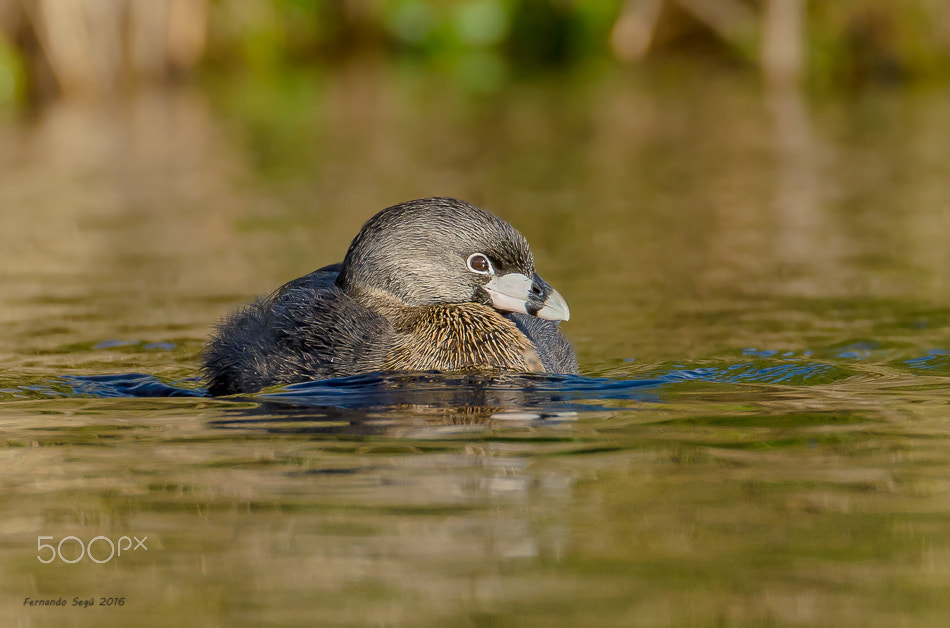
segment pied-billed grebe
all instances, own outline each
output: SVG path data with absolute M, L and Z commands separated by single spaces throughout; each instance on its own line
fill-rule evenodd
M 430 198 L 411 201 L 382 210 L 366 223 L 351 244 L 342 264 L 328 266 L 285 284 L 273 294 L 232 313 L 220 322 L 203 355 L 203 368 L 213 395 L 256 391 L 267 386 L 386 370 L 411 371 L 499 370 L 517 372 L 577 373 L 576 355 L 558 328 L 559 321 L 569 319 L 569 309 L 563 297 L 535 273 L 532 254 L 524 237 L 504 220 L 473 205 L 451 198 Z

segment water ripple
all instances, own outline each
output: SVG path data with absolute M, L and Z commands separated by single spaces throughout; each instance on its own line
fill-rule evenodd
M 289 406 L 352 408 L 379 408 L 421 404 L 437 407 L 451 407 L 476 405 L 518 408 L 556 405 L 561 409 L 593 411 L 590 401 L 621 401 L 654 402 L 659 400 L 659 390 L 684 383 L 777 385 L 782 386 L 822 386 L 848 379 L 852 381 L 866 379 L 868 375 L 906 380 L 908 372 L 919 375 L 942 375 L 950 373 L 950 352 L 940 349 L 929 350 L 926 355 L 893 361 L 886 365 L 855 365 L 843 354 L 872 349 L 851 344 L 836 348 L 839 359 L 848 360 L 845 364 L 809 359 L 810 352 L 783 352 L 746 348 L 740 353 L 747 360 L 709 361 L 699 364 L 669 363 L 646 370 L 633 366 L 614 377 L 588 377 L 571 375 L 403 373 L 373 373 L 333 379 L 311 381 L 269 389 L 254 395 L 240 395 L 231 399 Z M 141 372 L 90 376 L 64 375 L 50 379 L 15 382 L 0 389 L 0 400 L 47 399 L 70 397 L 112 398 L 127 397 L 207 397 L 198 377 L 171 382 Z
M 72 390 L 73 396 L 86 396 L 107 398 L 124 397 L 197 397 L 206 396 L 206 391 L 187 388 L 166 383 L 151 375 L 135 373 L 125 374 L 85 376 L 63 376 L 58 378 Z
M 848 371 L 832 364 L 822 363 L 807 363 L 797 362 L 773 364 L 762 360 L 748 363 L 738 363 L 723 367 L 707 367 L 672 371 L 660 376 L 663 381 L 671 382 L 689 380 L 720 383 L 745 383 L 799 385 L 809 385 L 829 382 L 851 375 Z

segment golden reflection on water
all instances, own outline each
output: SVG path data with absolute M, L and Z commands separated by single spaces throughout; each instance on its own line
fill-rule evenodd
M 0 396 L 0 555 L 0 624 L 166 624 L 167 615 L 217 625 L 316 623 L 451 625 L 470 623 L 632 625 L 733 624 L 942 625 L 948 606 L 946 362 L 907 364 L 947 346 L 950 209 L 947 92 L 869 94 L 850 102 L 807 102 L 790 95 L 766 94 L 742 78 L 609 74 L 595 81 L 521 84 L 495 96 L 469 97 L 446 85 L 365 65 L 287 85 L 228 84 L 143 94 L 106 106 L 56 104 L 33 119 L 0 125 Z M 751 369 L 819 361 L 832 365 L 824 379 L 759 384 L 753 379 L 669 383 L 641 397 L 582 399 L 565 414 L 545 413 L 503 393 L 470 408 L 413 402 L 382 409 L 302 408 L 293 413 L 247 399 L 112 399 L 71 395 L 57 375 L 141 372 L 171 378 L 193 377 L 197 353 L 213 321 L 229 308 L 340 257 L 363 221 L 385 205 L 426 195 L 455 195 L 495 210 L 527 235 L 540 273 L 570 301 L 573 319 L 565 325 L 586 373 L 633 379 L 681 369 L 748 365 L 747 347 L 784 352 L 753 363 Z M 154 550 L 123 563 L 44 568 L 32 553 L 37 535 L 113 535 L 149 533 Z M 22 597 L 126 594 L 128 605 L 114 611 L 22 608 Z M 56 400 L 27 387 L 41 383 L 65 396 Z

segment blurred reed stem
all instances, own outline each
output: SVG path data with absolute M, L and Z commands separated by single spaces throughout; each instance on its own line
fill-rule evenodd
M 205 48 L 209 0 L 5 0 L 2 12 L 2 29 L 21 49 L 36 81 L 34 87 L 40 99 L 60 95 L 69 99 L 99 97 L 143 80 L 163 79 L 192 68 L 201 58 Z

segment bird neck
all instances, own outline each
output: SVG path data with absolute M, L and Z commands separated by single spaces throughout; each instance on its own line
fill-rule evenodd
M 356 287 L 345 290 L 348 296 L 361 305 L 381 314 L 394 328 L 402 312 L 407 306 L 394 296 L 385 291 L 376 288 L 368 287 Z

